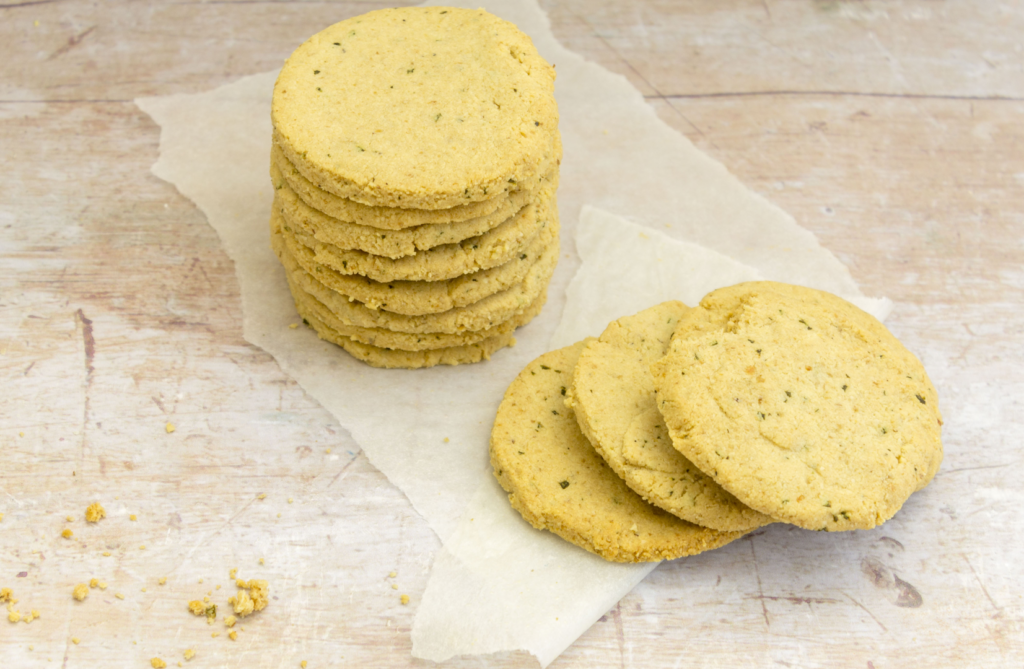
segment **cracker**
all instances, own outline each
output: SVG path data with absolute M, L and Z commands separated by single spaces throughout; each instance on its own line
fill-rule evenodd
M 743 532 L 720 532 L 691 524 L 646 503 L 609 469 L 581 432 L 571 409 L 565 407 L 563 391 L 569 386 L 573 368 L 586 341 L 544 354 L 529 364 L 510 385 L 499 408 L 491 436 L 490 454 L 495 476 L 508 493 L 512 506 L 534 527 L 547 530 L 606 559 L 621 562 L 655 561 L 691 555 L 721 546 L 741 536 Z
M 658 411 L 650 365 L 664 355 L 677 324 L 689 309 L 681 301 L 663 303 L 611 323 L 597 341 L 592 341 L 585 347 L 575 368 L 567 401 L 573 408 L 582 431 L 615 473 L 647 501 L 689 522 L 724 531 L 750 530 L 772 522 L 771 518 L 749 508 L 723 489 L 674 448 Z
M 275 142 L 305 177 L 323 190 L 369 205 L 438 210 L 507 195 L 509 189 L 540 180 L 543 161 L 555 152 L 558 114 L 553 95 L 554 69 L 539 56 L 531 41 L 513 25 L 481 10 L 432 7 L 377 10 L 330 26 L 303 43 L 286 61 L 275 85 L 271 111 Z
M 836 296 L 811 289 L 769 282 L 753 282 L 713 291 L 682 319 L 666 356 L 652 366 L 660 408 L 676 448 L 745 504 L 770 516 L 809 529 L 834 531 L 872 528 L 890 518 L 913 492 L 929 483 L 942 459 L 938 397 L 920 362 L 876 319 Z

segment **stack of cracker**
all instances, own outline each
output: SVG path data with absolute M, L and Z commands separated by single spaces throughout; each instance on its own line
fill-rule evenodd
M 693 310 L 678 302 L 667 302 L 611 323 L 602 335 L 547 354 L 532 362 L 511 385 L 498 411 L 491 439 L 491 463 L 513 506 L 535 527 L 546 529 L 609 560 L 631 562 L 670 559 L 719 547 L 762 525 L 781 521 L 812 530 L 836 531 L 873 528 L 893 516 L 911 494 L 931 482 L 942 459 L 938 397 L 920 362 L 876 319 L 839 298 L 821 291 L 769 282 L 753 282 L 713 291 Z
M 561 152 L 557 109 L 553 95 L 554 69 L 539 56 L 529 39 L 510 24 L 483 11 L 432 7 L 380 10 L 340 22 L 313 36 L 288 58 L 275 85 L 272 107 L 273 141 L 270 172 L 276 193 L 270 222 L 273 248 L 284 266 L 299 314 L 320 336 L 373 366 L 414 368 L 476 362 L 515 342 L 512 332 L 539 314 L 559 255 L 559 226 L 555 195 Z

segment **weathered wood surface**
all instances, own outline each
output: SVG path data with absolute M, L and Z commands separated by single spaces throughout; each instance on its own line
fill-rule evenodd
M 438 542 L 404 498 L 367 462 L 349 436 L 264 353 L 243 341 L 237 281 L 213 231 L 192 204 L 148 171 L 158 154 L 158 127 L 132 103 L 133 97 L 204 90 L 276 66 L 306 37 L 329 23 L 387 3 L 102 3 L 0 2 L 0 301 L 0 587 L 12 587 L 22 614 L 36 608 L 43 616 L 29 625 L 0 622 L 0 652 L 8 666 L 145 666 L 156 655 L 175 667 L 186 647 L 197 649 L 194 666 L 412 666 L 409 629 Z M 935 486 L 958 476 L 981 494 L 947 501 L 933 561 L 926 565 L 899 565 L 899 552 L 881 539 L 872 546 L 895 569 L 943 570 L 951 592 L 928 592 L 918 609 L 860 602 L 872 635 L 815 628 L 816 608 L 838 605 L 801 590 L 799 579 L 739 603 L 688 601 L 686 560 L 663 565 L 558 659 L 555 667 L 627 667 L 772 665 L 775 643 L 806 644 L 806 666 L 905 666 L 911 657 L 929 657 L 931 666 L 1012 666 L 1024 656 L 1020 561 L 1001 561 L 1008 545 L 1024 549 L 1019 521 L 1024 352 L 1024 69 L 1021 65 L 1024 9 L 1019 2 L 694 1 L 682 2 L 545 1 L 555 34 L 571 49 L 631 79 L 664 119 L 807 227 L 845 262 L 866 293 L 889 295 L 897 304 L 889 325 L 913 350 L 921 352 L 944 400 L 946 459 Z M 275 599 L 233 642 L 184 610 L 184 601 L 206 595 L 223 605 L 234 566 L 244 578 L 268 578 Z M 900 638 L 900 618 L 941 608 L 947 596 L 968 606 L 935 618 L 951 624 L 926 636 Z M 760 564 L 751 542 L 738 542 L 718 557 L 768 577 L 785 576 L 785 566 Z M 452 666 L 523 666 L 529 658 L 511 655 L 453 661 Z M 80 603 L 71 599 L 72 586 L 95 577 L 109 584 Z M 99 499 L 109 516 L 94 526 L 83 522 L 84 508 Z M 783 544 L 784 530 L 768 529 L 762 545 Z

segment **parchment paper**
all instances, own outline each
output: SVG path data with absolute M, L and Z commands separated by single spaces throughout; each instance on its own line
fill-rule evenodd
M 470 2 L 516 23 L 558 69 L 557 94 L 565 154 L 558 197 L 565 251 L 550 287 L 548 305 L 536 320 L 517 334 L 518 346 L 499 352 L 485 364 L 424 370 L 376 370 L 359 363 L 305 328 L 289 329 L 297 319 L 282 271 L 269 247 L 268 217 L 272 194 L 267 170 L 270 144 L 269 103 L 276 72 L 251 76 L 205 93 L 140 99 L 135 102 L 161 126 L 160 156 L 152 171 L 196 203 L 217 231 L 235 265 L 241 287 L 245 339 L 266 350 L 353 435 L 371 462 L 402 490 L 447 546 L 437 560 L 413 631 L 414 655 L 439 660 L 453 655 L 525 648 L 546 665 L 647 573 L 651 567 L 610 566 L 548 535 L 530 530 L 506 505 L 488 470 L 487 444 L 494 413 L 507 385 L 530 359 L 583 333 L 599 335 L 609 317 L 640 310 L 671 294 L 673 283 L 685 278 L 675 270 L 642 277 L 640 271 L 659 267 L 641 256 L 651 245 L 606 244 L 617 219 L 592 213 L 585 217 L 602 234 L 575 236 L 584 203 L 659 232 L 657 247 L 668 237 L 704 246 L 717 253 L 703 258 L 696 246 L 685 247 L 686 264 L 715 266 L 731 257 L 753 275 L 816 287 L 854 298 L 862 297 L 845 268 L 790 216 L 751 191 L 660 120 L 629 83 L 564 49 L 553 39 L 545 16 L 532 0 Z M 612 249 L 615 263 L 589 266 L 571 288 L 574 305 L 553 343 L 566 303 L 567 289 L 581 263 L 572 240 L 600 245 L 595 260 Z M 540 566 L 544 582 L 506 567 L 521 564 Z M 609 298 L 606 287 L 628 277 L 634 287 Z M 704 288 L 680 285 L 677 296 L 694 302 Z M 600 281 L 589 280 L 603 268 L 616 272 Z M 468 607 L 485 592 L 488 606 Z M 672 263 L 674 256 L 666 250 L 662 263 Z M 528 596 L 543 586 L 544 598 Z M 699 286 L 705 270 L 693 272 Z
M 413 629 L 414 655 L 439 661 L 458 654 L 528 648 L 545 667 L 656 566 L 612 564 L 546 534 L 538 534 L 510 508 L 505 494 L 491 476 L 478 490 L 459 526 L 435 561 L 428 586 Z M 576 232 L 576 244 L 582 263 L 567 290 L 567 303 L 549 347 L 555 349 L 601 332 L 610 321 L 672 298 L 695 305 L 703 295 L 715 288 L 763 278 L 757 270 L 724 255 L 692 243 L 678 240 L 593 207 L 584 205 Z M 891 303 L 887 300 L 850 296 L 879 319 L 888 314 Z

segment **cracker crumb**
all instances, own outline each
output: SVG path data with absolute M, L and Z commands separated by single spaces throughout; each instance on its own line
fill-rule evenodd
M 219 636 L 219 632 L 212 632 L 211 635 L 212 638 L 215 638 Z
M 146 548 L 146 546 L 144 545 L 140 545 L 139 550 L 145 550 Z
M 402 605 L 406 605 L 409 603 L 410 599 L 409 595 L 405 594 L 402 594 L 400 598 L 401 603 Z
M 302 662 L 301 660 L 300 666 L 302 669 L 306 669 L 307 665 L 307 661 L 303 660 Z
M 167 577 L 162 577 L 158 580 L 158 584 L 161 585 L 162 585 L 166 584 L 167 580 Z
M 228 633 L 228 637 L 232 640 L 236 642 L 238 634 L 237 631 L 232 630 L 232 631 Z
M 325 452 L 327 453 L 325 454 L 330 454 L 331 452 L 331 448 L 327 448 Z
M 184 658 L 186 661 L 190 661 L 195 656 L 196 652 L 194 649 L 188 649 L 184 651 Z
M 147 592 L 147 588 L 143 587 L 139 590 L 142 592 Z
M 12 610 L 8 606 L 8 620 L 13 623 L 17 623 L 21 620 L 21 616 L 20 612 Z
M 66 521 L 69 522 L 74 522 L 74 517 L 70 515 L 69 515 L 67 516 L 66 517 Z
M 261 493 L 257 495 L 257 499 L 260 500 L 264 500 L 267 496 L 265 493 Z
M 8 601 L 12 601 L 13 597 L 12 589 L 8 588 L 2 588 L 0 591 L 0 602 Z
M 391 586 L 393 590 L 397 590 L 398 588 L 398 587 L 397 583 L 392 583 Z
M 229 578 L 233 580 L 235 580 L 238 569 L 236 568 L 232 568 L 229 572 Z
M 132 521 L 137 521 L 137 517 L 136 514 L 130 514 L 129 516 L 129 520 Z
M 443 440 L 444 443 L 449 443 L 450 441 L 448 437 L 445 437 Z
M 2 513 L 0 513 L 0 521 L 1 523 L 4 517 L 4 514 Z
M 200 616 L 205 615 L 206 609 L 206 605 L 201 601 L 197 600 L 193 600 L 188 602 L 188 608 L 192 614 L 196 616 Z
M 123 594 L 119 593 L 115 593 L 115 597 L 120 600 L 124 600 L 125 598 L 125 596 Z
M 108 587 L 108 584 L 104 581 L 99 581 L 97 585 L 98 585 L 99 589 L 104 590 Z
M 72 593 L 74 599 L 79 601 L 83 601 L 89 594 L 89 590 L 88 586 L 84 583 L 80 583 L 75 586 Z
M 167 665 L 165 661 L 158 657 L 152 657 L 150 662 L 152 669 L 165 669 Z
M 258 561 L 260 565 L 264 565 L 264 558 L 260 557 Z
M 80 639 L 77 637 L 72 637 L 71 640 L 75 645 L 78 645 L 80 643 Z
M 293 498 L 288 498 L 286 502 L 290 504 L 293 503 Z
M 105 510 L 97 501 L 86 508 L 85 515 L 86 522 L 95 523 L 107 516 Z
M 245 617 L 266 607 L 269 602 L 269 587 L 266 580 L 253 580 L 245 581 L 239 578 L 235 584 L 239 588 L 236 595 L 228 599 L 228 603 L 232 605 L 235 614 L 239 617 Z
M 173 433 L 176 429 L 175 426 L 171 423 L 167 422 L 165 426 L 166 433 L 171 434 L 169 433 Z
M 89 587 L 93 589 L 97 588 L 99 583 L 98 579 L 96 578 L 91 578 L 89 582 Z
M 105 557 L 109 557 L 111 556 L 111 552 L 109 551 L 105 551 L 101 554 Z
M 391 571 L 388 576 L 390 577 L 388 578 L 393 578 L 397 577 L 397 571 Z
M 224 622 L 226 627 L 230 628 L 234 626 L 237 620 L 235 616 L 230 615 L 225 618 Z
M 298 323 L 292 323 L 287 326 L 291 329 L 297 329 L 298 327 Z
M 73 535 L 73 531 L 69 529 L 65 529 L 61 532 L 61 536 L 66 539 L 70 539 Z

